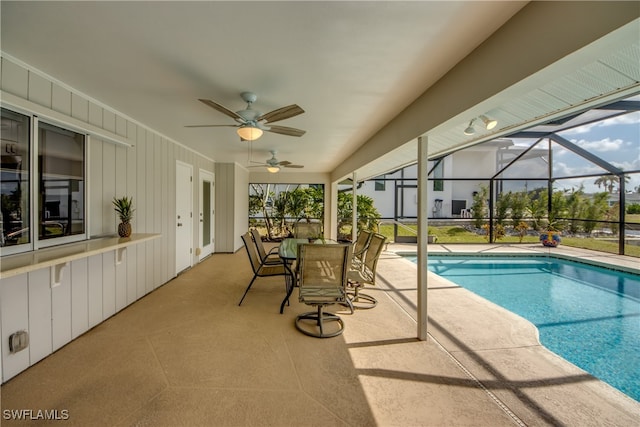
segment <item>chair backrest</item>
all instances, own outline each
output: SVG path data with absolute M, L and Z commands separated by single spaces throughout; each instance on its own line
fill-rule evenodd
M 260 268 L 262 263 L 256 251 L 256 245 L 252 242 L 251 232 L 247 232 L 241 236 L 250 261 L 253 272 L 257 273 Z
M 354 256 L 361 258 L 369 243 L 372 235 L 372 232 L 368 230 L 361 230 L 358 235 L 356 241 L 354 245 L 353 252 Z
M 302 294 L 306 288 L 321 289 L 326 289 L 330 291 L 339 291 L 325 294 L 317 293 L 316 296 L 327 295 L 327 298 L 333 301 L 341 301 L 345 299 L 345 294 L 344 290 L 347 283 L 347 274 L 349 267 L 352 254 L 352 249 L 351 245 L 345 244 L 304 244 L 298 246 L 298 283 Z
M 314 238 L 318 238 L 321 234 L 321 223 L 311 223 L 298 221 L 295 225 L 294 234 L 295 238 L 302 238 L 300 239 L 307 238 L 307 239 Z
M 377 265 L 378 260 L 383 249 L 386 238 L 384 235 L 377 233 L 373 233 L 370 239 L 370 242 L 367 249 L 364 260 L 364 272 L 365 274 L 373 285 L 375 282 L 375 276 Z
M 263 260 L 267 257 L 266 249 L 265 249 L 263 244 L 261 235 L 257 229 L 253 228 L 250 232 L 252 236 L 260 259 Z

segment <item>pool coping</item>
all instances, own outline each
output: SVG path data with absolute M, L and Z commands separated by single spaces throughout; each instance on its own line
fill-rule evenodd
M 585 425 L 584 413 L 596 411 L 591 420 L 595 425 L 605 421 L 618 426 L 627 416 L 640 417 L 640 403 L 608 384 L 592 376 L 542 345 L 538 338 L 538 329 L 529 321 L 433 273 L 429 273 L 428 310 L 429 314 L 428 335 L 476 379 L 482 383 L 507 407 L 514 412 L 526 423 L 538 424 L 541 420 L 535 409 L 539 401 L 552 402 L 558 413 L 553 412 L 553 419 L 568 425 Z M 417 246 L 413 244 L 390 244 L 381 257 L 378 266 L 378 287 L 366 290 L 380 298 L 384 294 L 393 300 L 416 321 L 417 318 L 417 265 L 400 257 L 401 253 L 416 253 Z M 428 245 L 428 254 L 525 255 L 547 255 L 549 251 L 523 245 L 438 245 Z M 624 271 L 639 272 L 634 266 L 639 260 L 629 257 L 619 262 L 606 262 L 614 255 L 594 253 L 590 251 L 565 249 L 558 252 L 554 247 L 551 255 L 596 264 L 602 263 Z

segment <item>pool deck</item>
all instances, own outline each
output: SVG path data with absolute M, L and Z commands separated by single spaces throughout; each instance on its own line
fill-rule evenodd
M 428 282 L 428 335 L 442 347 L 502 408 L 524 424 L 538 424 L 542 418 L 555 425 L 624 425 L 630 418 L 640 422 L 640 404 L 607 384 L 598 380 L 544 347 L 539 342 L 537 328 L 528 321 L 430 272 Z M 379 288 L 366 290 L 379 298 L 385 293 L 413 318 L 417 319 L 416 265 L 397 254 L 416 252 L 416 244 L 389 244 L 378 264 Z M 605 254 L 567 247 L 547 248 L 537 245 L 464 245 L 428 244 L 427 254 L 446 253 L 484 253 L 493 254 L 550 253 L 598 264 L 614 266 L 624 270 L 640 272 L 638 258 Z

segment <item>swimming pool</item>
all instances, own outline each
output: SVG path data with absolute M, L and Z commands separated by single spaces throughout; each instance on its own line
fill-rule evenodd
M 538 329 L 541 343 L 550 350 L 640 402 L 640 276 L 634 274 L 553 257 L 487 256 L 469 256 L 429 255 L 428 262 L 429 270 L 531 321 Z M 407 256 L 415 263 L 416 257 Z

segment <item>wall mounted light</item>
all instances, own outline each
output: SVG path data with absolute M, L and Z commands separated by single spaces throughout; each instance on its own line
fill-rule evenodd
M 485 115 L 481 115 L 477 118 L 483 122 L 486 129 L 491 130 L 497 126 L 497 120 L 491 119 Z M 477 119 L 473 118 L 469 123 L 468 127 L 464 130 L 464 134 L 470 136 L 475 134 L 475 130 L 474 125 Z
M 468 127 L 464 130 L 464 134 L 470 136 L 474 134 L 475 134 L 475 129 L 473 125 L 475 119 L 472 119 L 469 123 Z
M 245 140 L 251 141 L 256 140 L 262 136 L 263 132 L 261 129 L 249 125 L 245 125 L 238 128 L 237 132 L 240 137 Z
M 488 130 L 494 129 L 497 124 L 497 120 L 490 119 L 486 116 L 484 115 L 479 116 L 479 117 L 483 122 L 485 124 L 485 128 Z

